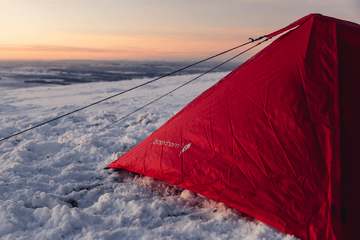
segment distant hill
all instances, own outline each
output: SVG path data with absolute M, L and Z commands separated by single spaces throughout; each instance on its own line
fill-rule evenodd
M 104 61 L 82 60 L 57 60 L 55 61 L 0 61 L 0 86 L 17 87 L 29 87 L 47 84 L 66 85 L 80 83 L 106 81 L 113 81 L 130 80 L 136 78 L 148 78 L 157 77 L 172 72 L 194 62 L 176 62 L 154 61 Z M 195 66 L 180 72 L 174 75 L 194 74 L 202 73 L 219 64 L 219 62 L 207 62 Z M 213 72 L 222 72 L 231 71 L 239 65 L 238 62 L 224 64 Z

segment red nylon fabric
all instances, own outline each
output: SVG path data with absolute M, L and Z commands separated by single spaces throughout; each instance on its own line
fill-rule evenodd
M 112 163 L 107 167 L 125 169 L 171 183 L 221 202 L 252 216 L 284 232 L 302 239 L 343 239 L 343 232 L 346 239 L 360 239 L 359 207 L 360 197 L 358 191 L 360 186 L 359 161 L 360 112 L 359 105 L 360 78 L 358 68 L 360 61 L 360 26 L 355 24 L 316 14 L 312 14 L 269 36 L 274 36 L 292 28 L 297 27 L 280 37 L 259 53 L 195 99 L 176 115 L 136 147 Z M 346 208 L 347 217 L 341 222 L 341 208 Z

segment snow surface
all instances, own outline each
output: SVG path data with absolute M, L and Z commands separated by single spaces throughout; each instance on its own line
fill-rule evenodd
M 286 235 L 271 227 L 222 204 L 191 192 L 145 176 L 141 176 L 125 171 L 120 173 L 103 169 L 109 164 L 139 143 L 157 129 L 195 97 L 221 79 L 227 73 L 213 73 L 207 75 L 139 112 L 102 131 L 100 129 L 130 112 L 196 76 L 194 75 L 177 76 L 166 78 L 80 112 L 48 124 L 0 143 L 0 239 L 173 239 L 224 239 L 265 240 L 276 239 L 295 240 L 294 236 Z M 22 88 L 0 88 L 0 138 L 4 137 L 134 86 L 142 83 L 150 79 L 139 79 L 130 81 L 89 83 L 65 86 Z

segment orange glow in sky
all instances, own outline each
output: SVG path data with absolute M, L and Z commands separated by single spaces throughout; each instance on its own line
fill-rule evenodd
M 92 35 L 73 34 L 39 33 L 45 41 L 37 42 L 36 37 L 32 39 L 28 38 L 29 43 L 21 42 L 10 44 L 0 44 L 0 59 L 103 59 L 101 60 L 114 59 L 145 60 L 151 59 L 156 60 L 163 60 L 180 59 L 185 60 L 189 57 L 205 57 L 233 47 L 242 43 L 247 39 L 242 40 L 210 39 L 201 39 L 165 37 L 137 36 L 132 37 L 120 36 Z M 66 40 L 66 45 L 60 42 Z M 267 32 L 262 32 L 262 36 Z
M 186 60 L 203 58 L 243 43 L 250 37 L 256 38 L 276 30 L 312 12 L 316 12 L 350 21 L 359 22 L 359 16 L 356 10 L 355 0 L 301 0 L 297 1 L 285 0 L 245 0 L 241 1 L 227 0 L 210 0 L 206 1 L 196 0 L 171 1 L 167 0 L 141 0 L 137 1 L 123 0 L 89 0 L 85 1 L 71 0 L 1 0 L 0 5 L 1 12 L 0 19 L 0 59 L 83 59 L 124 60 Z

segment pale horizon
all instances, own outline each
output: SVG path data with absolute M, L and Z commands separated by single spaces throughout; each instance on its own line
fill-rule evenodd
M 353 0 L 305 0 L 301 1 L 279 0 L 248 0 L 240 1 L 228 0 L 224 1 L 210 0 L 205 2 L 197 0 L 193 1 L 186 0 L 182 1 L 148 0 L 135 1 L 91 0 L 85 2 L 64 0 L 13 0 L 0 3 L 2 11 L 0 18 L 0 60 L 104 60 L 157 61 L 188 61 L 204 58 L 246 42 L 250 37 L 255 38 L 268 34 L 293 22 L 302 17 L 312 13 L 318 13 L 328 16 L 354 22 L 359 24 L 359 1 Z M 237 61 L 243 61 L 260 50 L 264 46 L 250 51 Z

